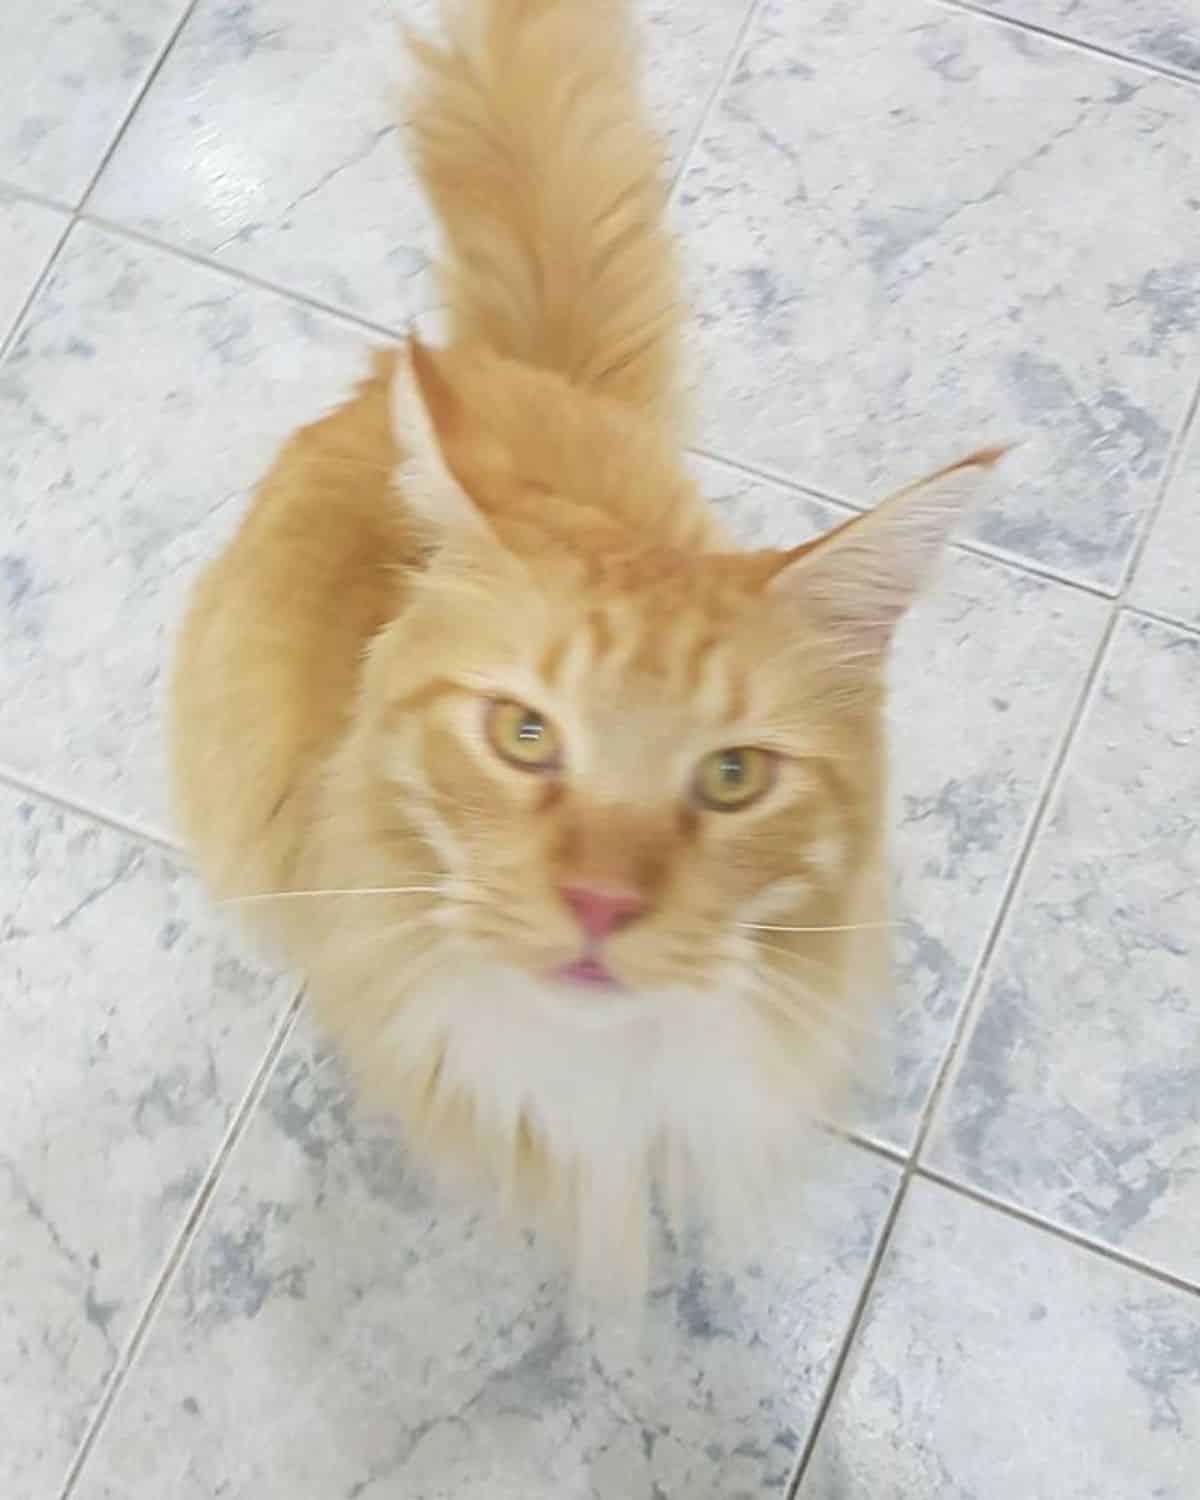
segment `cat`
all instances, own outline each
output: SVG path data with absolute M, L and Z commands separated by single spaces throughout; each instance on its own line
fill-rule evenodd
M 443 40 L 414 39 L 410 155 L 445 237 L 439 272 L 449 338 L 381 351 L 350 400 L 285 443 L 230 544 L 197 582 L 177 646 L 169 740 L 178 819 L 212 893 L 239 906 L 308 976 L 313 1005 L 370 1095 L 397 1116 L 407 1142 L 429 1162 L 473 1168 L 522 1218 L 560 1234 L 577 1261 L 603 1263 L 643 1243 L 653 1203 L 735 1219 L 771 1188 L 804 1116 L 853 1068 L 886 960 L 884 674 L 893 629 L 929 580 L 951 527 L 1001 450 L 981 449 L 817 539 L 785 550 L 739 550 L 700 495 L 685 458 L 681 307 L 659 147 L 641 98 L 629 5 L 615 0 L 463 0 L 445 5 Z

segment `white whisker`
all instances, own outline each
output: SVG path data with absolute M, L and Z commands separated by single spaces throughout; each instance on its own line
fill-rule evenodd
M 245 896 L 225 899 L 220 905 L 235 905 L 268 901 L 320 897 L 367 896 L 425 893 L 434 894 L 444 894 L 445 889 L 442 885 L 359 888 L 337 888 L 266 892 L 257 893 Z
M 878 1045 L 885 1037 L 884 1033 L 863 1023 L 860 1019 L 822 1003 L 821 998 L 802 984 L 796 984 L 796 995 L 783 995 L 768 987 L 757 989 L 755 995 L 812 1041 L 830 1049 L 854 1070 L 862 1060 L 852 1047 L 857 1039 L 860 1045 Z
M 886 1039 L 887 1033 L 858 1014 L 849 1001 L 840 1003 L 831 996 L 821 993 L 794 972 L 795 966 L 801 965 L 833 975 L 835 971 L 831 965 L 802 954 L 759 941 L 752 945 L 759 951 L 781 959 L 794 961 L 793 969 L 784 980 L 775 975 L 767 991 L 786 985 L 789 1000 L 794 996 L 810 1007 L 832 1027 L 875 1041 Z M 776 993 L 772 999 L 777 1009 L 783 1009 L 786 1003 L 782 994 Z
M 821 925 L 787 925 L 747 922 L 734 923 L 739 928 L 761 931 L 790 933 L 828 933 L 896 929 L 903 925 L 899 922 L 890 921 L 886 922 Z
M 818 1011 L 816 1015 L 797 1008 L 793 1003 L 768 989 L 756 990 L 756 998 L 781 1017 L 808 1040 L 827 1050 L 832 1051 L 847 1069 L 852 1070 L 859 1060 L 851 1049 L 850 1040 L 834 1033 L 827 1023 L 827 1018 L 823 1012 Z
M 748 941 L 753 951 L 774 955 L 823 972 L 829 975 L 834 975 L 838 972 L 836 966 L 825 960 L 818 959 L 808 954 L 801 953 L 792 948 L 766 941 L 760 938 L 750 937 Z

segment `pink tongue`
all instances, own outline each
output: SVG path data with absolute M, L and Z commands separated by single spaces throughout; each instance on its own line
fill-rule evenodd
M 576 983 L 601 987 L 614 987 L 617 983 L 603 963 L 593 957 L 584 957 L 563 966 L 559 971 L 561 977 Z

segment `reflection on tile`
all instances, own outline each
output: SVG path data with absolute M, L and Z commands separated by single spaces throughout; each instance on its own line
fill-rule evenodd
M 0 480 L 11 525 L 5 540 L 3 609 L 0 615 L 0 762 L 63 787 L 90 802 L 165 825 L 158 705 L 170 629 L 193 570 L 231 529 L 243 499 L 288 431 L 338 400 L 361 367 L 362 340 L 290 303 L 88 229 L 76 229 L 0 370 Z
M 433 300 L 425 263 L 431 243 L 427 211 L 408 175 L 395 123 L 395 96 L 403 65 L 396 30 L 397 17 L 428 26 L 432 6 L 425 0 L 351 0 L 335 7 L 324 0 L 202 0 L 100 184 L 97 211 L 216 257 L 300 292 L 398 329 Z M 650 90 L 678 148 L 685 145 L 716 82 L 749 0 L 648 0 L 644 6 Z
M 517 1253 L 484 1224 L 434 1209 L 398 1156 L 392 1137 L 365 1123 L 343 1099 L 333 1068 L 315 1064 L 300 1045 L 284 1058 L 83 1479 L 79 1500 L 155 1500 L 228 1494 L 287 1500 L 303 1495 L 472 1500 L 622 1500 L 651 1495 L 723 1500 L 781 1492 L 790 1473 L 895 1183 L 889 1164 L 831 1141 L 816 1180 L 756 1263 L 734 1279 L 688 1270 L 656 1284 L 641 1331 L 608 1317 L 600 1333 L 570 1333 L 560 1289 L 529 1251 Z
M 800 1500 L 1049 1500 L 1193 1500 L 1200 1438 L 1200 1303 L 931 1184 L 917 1181 L 904 1208 L 862 1327 L 800 1493 Z
M 169 858 L 95 825 L 0 788 L 0 1097 L 3 1101 L 0 1176 L 0 1488 L 7 1500 L 42 1500 L 56 1492 L 105 1381 L 192 1200 L 287 996 L 286 989 L 218 943 L 194 885 Z
M 66 216 L 55 211 L 0 192 L 0 264 L 3 268 L 3 276 L 0 280 L 0 345 L 2 345 L 67 221 Z
M 856 0 L 819 8 L 767 0 L 682 186 L 680 222 L 693 268 L 699 314 L 696 342 L 706 399 L 705 448 L 774 469 L 828 492 L 865 499 L 984 441 L 1024 440 L 1005 468 L 1004 488 L 976 524 L 979 534 L 1002 549 L 1111 587 L 1116 582 L 1188 398 L 1200 309 L 1196 202 L 1200 200 L 1200 94 L 1186 86 L 918 0 Z
M 76 0 L 5 0 L 0 15 L 0 175 L 15 184 L 72 203 L 84 192 L 182 11 L 185 0 L 121 0 L 120 5 L 81 4 Z
M 1134 604 L 1175 618 L 1195 626 L 1200 626 L 1200 423 L 1193 430 L 1189 450 L 1175 473 L 1132 584 L 1130 597 Z
M 1004 16 L 1041 26 L 1060 34 L 1136 56 L 1149 62 L 1200 77 L 1200 11 L 1193 0 L 976 0 L 985 8 Z
M 1192 1279 L 1200 1279 L 1200 947 L 1200 639 L 1128 617 L 1122 622 L 1096 698 L 1083 728 L 1007 936 L 999 951 L 980 1014 L 932 1151 L 937 1166 L 1038 1212 Z

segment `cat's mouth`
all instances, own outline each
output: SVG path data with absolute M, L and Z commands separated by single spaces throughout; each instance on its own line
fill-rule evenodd
M 553 970 L 553 977 L 561 982 L 587 989 L 623 992 L 625 988 L 596 954 L 584 954 L 583 956 L 564 964 Z

